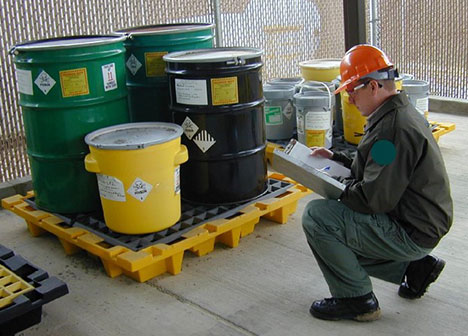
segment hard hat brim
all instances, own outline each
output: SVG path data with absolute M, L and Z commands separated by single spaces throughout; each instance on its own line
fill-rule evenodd
M 334 94 L 337 94 L 346 89 L 346 87 L 354 81 L 356 80 L 353 78 L 351 78 L 342 83 L 341 84 L 334 92 Z

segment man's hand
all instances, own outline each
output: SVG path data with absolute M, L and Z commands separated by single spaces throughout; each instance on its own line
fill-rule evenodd
M 311 156 L 320 156 L 329 159 L 331 159 L 333 155 L 333 152 L 323 147 L 310 147 L 311 151 Z

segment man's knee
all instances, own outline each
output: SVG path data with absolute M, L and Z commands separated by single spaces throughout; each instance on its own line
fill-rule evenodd
M 333 200 L 319 199 L 310 201 L 305 208 L 302 219 L 302 223 L 304 231 L 310 236 L 315 236 L 314 233 L 318 232 L 323 231 L 325 226 L 332 215 L 336 215 L 337 208 L 339 202 Z

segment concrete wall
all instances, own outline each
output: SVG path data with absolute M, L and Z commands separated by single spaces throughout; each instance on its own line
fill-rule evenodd
M 429 111 L 431 112 L 446 113 L 460 115 L 468 115 L 468 100 L 449 98 L 434 96 L 430 96 L 429 101 Z
M 11 181 L 0 183 L 0 199 L 2 199 L 13 195 L 20 194 L 25 195 L 28 191 L 33 190 L 32 184 L 30 175 L 26 177 L 24 177 L 16 179 Z

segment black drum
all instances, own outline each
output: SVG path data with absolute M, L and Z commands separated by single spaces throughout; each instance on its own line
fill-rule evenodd
M 266 139 L 263 106 L 264 102 L 261 77 L 261 50 L 250 48 L 213 48 L 170 53 L 164 57 L 170 88 L 170 109 L 174 122 L 183 127 L 182 143 L 187 146 L 189 153 L 189 161 L 181 167 L 181 192 L 184 199 L 192 202 L 206 204 L 220 204 L 235 203 L 253 199 L 263 194 L 267 187 L 267 166 L 265 156 Z

